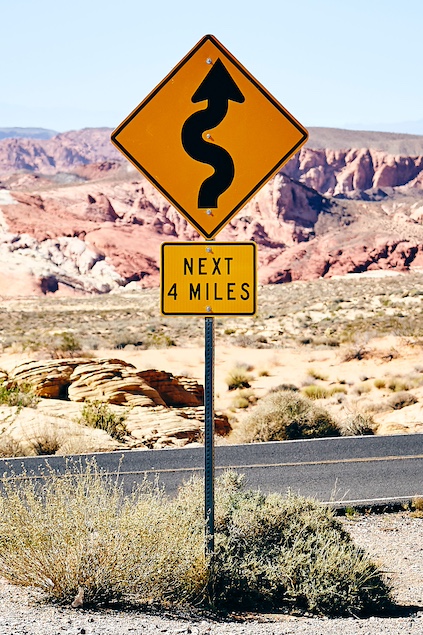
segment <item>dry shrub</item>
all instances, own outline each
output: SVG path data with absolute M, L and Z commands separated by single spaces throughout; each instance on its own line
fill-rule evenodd
M 271 392 L 260 401 L 253 411 L 242 423 L 235 433 L 239 441 L 247 443 L 286 440 L 290 439 L 313 438 L 331 436 L 341 436 L 337 423 L 327 410 L 316 405 L 305 397 L 291 391 Z
M 269 394 L 275 392 L 286 391 L 290 391 L 297 392 L 300 390 L 299 389 L 296 385 L 288 383 L 283 383 L 273 387 L 269 390 Z
M 0 434 L 0 458 L 9 458 L 23 456 L 24 452 L 22 447 L 20 443 L 11 437 L 6 433 Z
M 370 414 L 354 412 L 347 415 L 340 423 L 340 427 L 342 436 L 371 435 L 373 435 L 376 425 Z
M 412 394 L 406 391 L 400 391 L 391 396 L 388 400 L 388 405 L 395 410 L 398 410 L 403 408 L 414 404 L 418 402 L 418 399 Z
M 51 470 L 41 488 L 38 481 L 28 479 L 25 483 L 14 478 L 3 481 L 4 490 L 0 500 L 0 574 L 14 584 L 39 587 L 58 602 L 70 604 L 80 588 L 84 589 L 84 604 L 94 604 L 129 599 L 135 594 L 141 603 L 152 599 L 163 602 L 169 598 L 178 602 L 195 601 L 203 594 L 206 583 L 206 569 L 202 538 L 204 523 L 202 516 L 197 514 L 196 501 L 168 500 L 158 488 L 145 483 L 133 496 L 125 497 L 120 487 L 100 472 L 94 463 L 69 463 L 65 477 L 56 476 Z
M 236 408 L 247 408 L 253 404 L 256 404 L 257 398 L 253 390 L 249 389 L 242 389 L 237 391 L 233 398 L 231 403 L 231 407 Z
M 362 550 L 356 547 L 330 509 L 318 502 L 291 495 L 284 499 L 281 495 L 242 490 L 242 477 L 227 472 L 216 484 L 215 556 L 212 567 L 208 568 L 204 552 L 204 521 L 203 484 L 199 479 L 191 480 L 182 487 L 175 499 L 168 499 L 158 487 L 145 482 L 133 495 L 124 495 L 123 490 L 99 471 L 94 462 L 69 464 L 66 474 L 61 477 L 50 471 L 43 486 L 36 480 L 5 479 L 0 498 L 0 574 L 15 585 L 40 587 L 51 599 L 68 605 L 80 591 L 85 605 L 125 601 L 139 604 L 208 606 L 219 609 L 240 607 L 300 609 L 328 615 L 355 615 L 378 612 L 390 606 L 389 590 L 376 566 Z
M 354 392 L 359 395 L 366 394 L 364 393 L 369 393 L 372 389 L 372 385 L 371 383 L 367 381 L 362 381 L 364 382 L 361 382 L 355 386 L 354 387 Z
M 358 344 L 359 345 L 352 346 L 344 351 L 341 356 L 341 361 L 346 362 L 356 360 L 370 359 L 374 357 L 375 353 L 374 349 L 368 347 L 364 345 Z

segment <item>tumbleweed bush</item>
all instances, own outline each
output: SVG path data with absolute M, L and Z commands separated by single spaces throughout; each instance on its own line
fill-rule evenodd
M 145 482 L 131 495 L 124 495 L 122 488 L 101 473 L 94 462 L 69 464 L 65 475 L 60 477 L 47 470 L 47 478 L 41 489 L 37 480 L 4 479 L 0 503 L 0 574 L 14 584 L 42 588 L 51 599 L 68 605 L 82 588 L 86 605 L 115 601 L 130 601 L 139 605 L 147 603 L 200 606 L 222 609 L 257 607 L 293 608 L 331 615 L 376 613 L 390 605 L 389 590 L 376 567 L 365 553 L 355 546 L 330 509 L 314 501 L 291 495 L 285 498 L 277 494 L 265 495 L 259 492 L 245 490 L 240 475 L 227 473 L 217 481 L 216 506 L 215 559 L 208 569 L 204 551 L 203 486 L 201 479 L 192 479 L 182 487 L 174 499 L 168 498 L 158 486 Z
M 332 436 L 340 436 L 340 431 L 336 421 L 325 408 L 318 406 L 308 398 L 291 391 L 282 390 L 270 393 L 260 400 L 258 404 L 233 435 L 240 441 L 249 443 Z

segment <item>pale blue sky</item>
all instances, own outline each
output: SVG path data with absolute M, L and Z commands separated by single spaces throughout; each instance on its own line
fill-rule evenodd
M 115 127 L 206 33 L 214 34 L 266 88 L 305 126 L 345 127 L 394 131 L 405 124 L 404 131 L 423 134 L 423 107 L 422 54 L 423 0 L 266 0 L 181 0 L 177 1 L 93 0 L 0 0 L 1 17 L 0 58 L 0 126 L 30 126 L 64 130 L 101 126 Z

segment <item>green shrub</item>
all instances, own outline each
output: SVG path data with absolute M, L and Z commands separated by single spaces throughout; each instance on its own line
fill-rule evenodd
M 336 422 L 326 409 L 318 406 L 305 397 L 291 391 L 271 392 L 259 402 L 252 412 L 242 423 L 236 433 L 240 441 L 248 443 L 331 436 L 340 436 L 340 432 Z
M 229 474 L 225 476 L 225 486 L 218 497 L 219 506 L 216 517 L 216 553 L 212 588 L 214 603 L 218 606 L 264 609 L 278 609 L 285 605 L 321 614 L 334 615 L 363 614 L 388 607 L 390 603 L 388 589 L 376 567 L 361 549 L 356 548 L 330 509 L 315 501 L 294 495 L 285 498 L 278 494 L 265 495 L 259 492 L 241 490 L 239 478 Z
M 0 386 L 0 405 L 4 405 L 21 408 L 26 407 L 30 407 L 35 408 L 40 399 L 35 393 L 32 387 L 28 384 L 23 383 L 19 385 L 14 384 L 10 386 L 4 385 Z
M 109 435 L 118 440 L 120 440 L 126 435 L 126 427 L 125 423 L 126 419 L 126 413 L 120 414 L 113 412 L 107 403 L 97 400 L 85 402 L 78 423 L 94 428 L 105 430 Z
M 362 550 L 356 547 L 330 509 L 320 503 L 297 496 L 265 495 L 259 492 L 242 490 L 242 477 L 228 473 L 216 482 L 215 551 L 213 565 L 208 569 L 204 551 L 203 483 L 198 479 L 188 481 L 173 500 L 166 497 L 161 489 L 146 482 L 132 495 L 125 495 L 122 488 L 101 472 L 94 462 L 69 463 L 64 478 L 49 470 L 41 487 L 38 479 L 4 478 L 0 498 L 0 574 L 15 585 L 38 587 L 54 600 L 68 606 L 81 590 L 85 605 L 117 601 L 129 601 L 140 606 L 153 603 L 166 609 L 169 605 L 198 606 L 220 609 L 246 608 L 304 610 L 327 615 L 358 615 L 378 612 L 390 606 L 389 590 L 376 566 Z

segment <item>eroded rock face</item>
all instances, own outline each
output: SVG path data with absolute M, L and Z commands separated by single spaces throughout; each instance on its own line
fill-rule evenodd
M 109 129 L 68 132 L 47 140 L 9 139 L 0 141 L 0 225 L 0 265 L 4 274 L 0 280 L 0 295 L 9 296 L 31 294 L 108 293 L 130 284 L 140 287 L 159 286 L 160 243 L 167 240 L 198 240 L 198 234 L 164 198 L 120 156 L 109 141 Z M 340 149 L 338 144 L 335 149 L 306 146 L 237 214 L 219 235 L 221 241 L 255 240 L 259 247 L 259 270 L 262 283 L 279 282 L 360 270 L 372 267 L 410 269 L 420 266 L 420 253 L 413 248 L 423 241 L 423 216 L 420 211 L 423 183 L 423 154 L 402 155 L 367 147 Z M 405 244 L 404 250 L 395 248 L 395 257 L 364 258 L 363 253 L 369 246 L 369 230 L 359 219 L 376 217 L 377 234 L 389 237 L 385 247 L 389 253 L 393 242 Z M 342 231 L 344 243 L 339 264 L 333 262 L 335 252 L 330 245 L 339 242 L 336 232 Z
M 186 444 L 201 441 L 204 435 L 203 388 L 193 378 L 175 377 L 169 372 L 153 370 L 138 371 L 132 364 L 118 359 L 93 360 L 89 359 L 30 361 L 15 367 L 9 374 L 3 373 L 0 378 L 12 385 L 30 384 L 38 396 L 44 397 L 36 408 L 26 408 L 24 416 L 16 409 L 5 407 L 5 420 L 10 421 L 4 433 L 13 441 L 24 443 L 26 452 L 37 454 L 37 445 L 43 439 L 58 451 L 64 453 L 112 450 L 127 447 L 161 448 L 169 446 L 182 447 Z M 97 401 L 109 403 L 113 413 L 125 416 L 128 435 L 123 444 L 111 438 L 103 431 L 91 432 L 79 423 L 84 401 Z M 215 433 L 222 436 L 229 434 L 231 426 L 226 415 L 222 413 L 215 413 Z
M 68 395 L 68 389 L 71 382 L 70 378 L 74 370 L 83 360 L 49 360 L 45 361 L 32 361 L 21 364 L 14 368 L 9 374 L 9 383 L 28 384 L 33 388 L 36 395 L 47 398 L 56 399 L 67 399 Z
M 204 401 L 204 389 L 195 380 L 184 377 L 176 377 L 166 371 L 149 370 L 139 372 L 140 377 L 144 379 L 146 383 L 155 388 L 164 400 L 165 404 L 172 407 L 195 406 L 203 405 Z
M 359 195 L 366 190 L 384 188 L 393 188 L 412 183 L 423 171 L 423 156 L 402 156 L 365 148 L 342 150 L 333 150 L 329 149 L 315 150 L 311 148 L 305 147 L 290 161 L 284 169 L 285 173 L 319 192 L 320 194 L 332 196 L 347 196 L 355 193 Z
M 297 246 L 286 251 L 276 258 L 260 272 L 260 277 L 268 282 L 276 284 L 300 280 L 309 280 L 337 275 L 344 275 L 348 273 L 362 273 L 366 271 L 389 269 L 405 272 L 409 269 L 410 265 L 419 268 L 423 266 L 423 247 L 419 240 L 402 240 L 393 234 L 357 233 L 347 231 L 334 233 Z
M 165 405 L 165 402 L 157 391 L 147 383 L 133 365 L 116 359 L 96 360 L 76 366 L 70 378 L 70 383 L 68 391 L 69 399 L 75 401 L 98 400 L 113 404 L 131 406 L 150 406 Z

